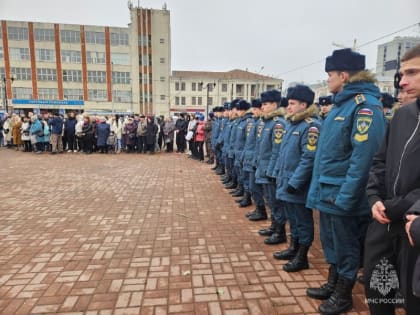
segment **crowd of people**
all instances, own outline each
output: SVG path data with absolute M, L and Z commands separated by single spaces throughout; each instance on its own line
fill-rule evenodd
M 395 314 L 395 309 L 402 305 L 408 315 L 420 314 L 420 259 L 416 262 L 420 252 L 420 122 L 420 45 L 413 48 L 404 55 L 395 84 L 399 91 L 398 103 L 390 94 L 382 93 L 375 84 L 374 75 L 365 69 L 365 56 L 348 49 L 335 50 L 325 61 L 325 70 L 328 75 L 328 87 L 332 95 L 319 98 L 316 106 L 313 92 L 307 85 L 297 85 L 288 89 L 285 98 L 276 90 L 262 92 L 261 99 L 248 102 L 239 98 L 214 110 L 216 118 L 212 125 L 211 148 L 214 153 L 216 164 L 213 169 L 221 178 L 223 184 L 237 200 L 240 208 L 255 204 L 255 210 L 245 213 L 250 221 L 266 220 L 270 217 L 271 225 L 257 232 L 265 238 L 264 243 L 270 245 L 290 242 L 287 249 L 272 253 L 275 259 L 284 260 L 283 271 L 296 272 L 309 268 L 308 253 L 314 239 L 313 211 L 318 211 L 320 219 L 320 237 L 324 255 L 329 267 L 327 282 L 320 286 L 307 288 L 307 297 L 323 300 L 318 309 L 321 314 L 330 315 L 343 313 L 351 309 L 353 304 L 352 290 L 357 279 L 365 285 L 366 298 L 371 314 Z M 286 223 L 289 223 L 290 239 L 286 233 Z
M 22 117 L 15 114 L 2 120 L 1 129 L 4 145 L 28 152 L 102 152 L 153 153 L 160 150 L 181 153 L 189 151 L 192 159 L 214 165 L 213 169 L 233 196 L 240 207 L 255 205 L 255 210 L 245 213 L 250 222 L 270 219 L 271 225 L 258 231 L 267 246 L 289 242 L 287 249 L 273 253 L 274 258 L 286 261 L 282 268 L 287 272 L 297 272 L 310 268 L 308 256 L 314 237 L 313 211 L 318 211 L 320 220 L 320 238 L 325 259 L 329 266 L 327 282 L 319 287 L 307 288 L 306 294 L 311 298 L 324 300 L 319 307 L 319 313 L 327 315 L 342 314 L 353 307 L 352 290 L 362 269 L 362 276 L 358 278 L 365 286 L 365 293 L 371 314 L 395 314 L 395 308 L 402 304 L 407 315 L 420 314 L 420 238 L 420 55 L 420 44 L 407 52 L 401 59 L 401 66 L 395 84 L 399 91 L 398 100 L 378 89 L 373 74 L 365 68 L 365 56 L 349 49 L 335 50 L 324 62 L 330 96 L 321 97 L 315 102 L 315 93 L 306 85 L 297 85 L 289 88 L 284 98 L 278 90 L 268 90 L 252 101 L 237 99 L 214 108 L 207 118 L 199 113 L 178 115 L 177 119 L 139 115 L 128 117 L 92 117 L 70 113 L 65 118 L 56 113 L 41 116 L 32 114 Z M 290 238 L 286 233 L 286 224 L 289 224 Z

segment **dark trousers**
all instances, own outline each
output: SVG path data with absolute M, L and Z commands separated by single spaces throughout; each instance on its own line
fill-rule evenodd
M 140 153 L 145 153 L 147 150 L 146 136 L 137 136 L 137 152 Z
M 29 140 L 25 140 L 24 143 L 24 152 L 30 152 L 32 149 L 31 145 L 31 141 Z
M 155 143 L 150 143 L 152 144 L 146 144 L 146 146 L 145 150 L 149 152 L 153 153 L 155 149 Z
M 167 142 L 166 145 L 166 152 L 173 152 L 173 142 Z
M 77 149 L 75 135 L 73 134 L 67 134 L 66 137 L 68 148 L 68 150 L 72 150 L 72 151 Z
M 188 142 L 189 146 L 189 150 L 190 150 L 192 155 L 195 156 L 197 156 L 197 149 L 195 143 L 195 141 L 193 140 L 191 140 Z
M 263 195 L 263 185 L 261 184 L 256 183 L 255 178 L 255 171 L 251 171 L 253 172 L 249 172 L 249 187 L 251 194 L 252 198 L 257 206 L 264 206 L 265 204 L 264 198 Z
M 204 142 L 202 141 L 196 141 L 195 144 L 195 156 L 198 160 L 203 161 L 204 159 L 204 151 L 203 153 Z
M 338 275 L 351 281 L 355 281 L 360 264 L 360 255 L 361 251 L 360 236 L 360 229 L 359 225 L 360 221 L 360 217 L 354 216 L 340 216 L 322 212 L 320 212 L 320 236 L 324 255 L 328 263 L 331 264 L 336 265 Z
M 281 200 L 276 199 L 276 184 L 274 183 L 269 183 L 267 184 L 263 184 L 263 192 L 264 198 L 266 201 L 270 209 L 271 215 L 271 220 L 276 223 L 281 225 L 286 223 L 286 217 L 284 209 L 284 202 L 280 201 Z
M 92 153 L 93 149 L 93 138 L 91 137 L 86 136 L 82 138 L 83 144 L 83 152 L 88 153 Z
M 404 298 L 404 303 L 407 315 L 415 315 L 420 314 L 420 298 L 413 296 L 412 283 L 414 268 L 416 260 L 420 253 L 420 249 L 412 247 L 409 243 L 402 223 L 394 228 L 394 225 L 388 232 L 388 225 L 381 224 L 375 220 L 369 225 L 366 237 L 365 246 L 364 268 L 365 284 L 365 292 L 369 307 L 372 315 L 388 315 L 395 314 L 394 308 L 396 301 L 394 297 L 398 287 Z
M 181 131 L 180 131 L 176 133 L 176 140 L 177 152 L 185 152 L 186 146 L 185 133 Z
M 243 169 L 242 168 L 243 183 L 243 187 L 245 192 L 250 192 L 250 172 Z
M 284 204 L 285 208 L 286 216 L 289 221 L 290 228 L 291 234 L 291 238 L 298 241 L 299 244 L 307 246 L 311 246 L 314 238 L 314 224 L 312 212 L 312 209 L 306 208 L 304 204 L 285 202 Z

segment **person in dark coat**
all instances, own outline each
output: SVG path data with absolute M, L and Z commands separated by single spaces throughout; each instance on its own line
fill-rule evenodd
M 170 117 L 168 117 L 165 122 L 165 123 L 162 128 L 164 136 L 164 141 L 166 145 L 166 152 L 173 152 L 173 143 L 174 137 L 175 125 L 172 118 Z
M 97 143 L 97 147 L 101 154 L 102 153 L 108 153 L 108 148 L 107 141 L 110 134 L 110 126 L 106 121 L 105 117 L 101 117 L 100 120 L 99 124 L 97 124 L 95 132 L 96 132 Z
M 77 152 L 76 140 L 75 135 L 75 127 L 77 123 L 77 121 L 75 118 L 75 114 L 72 112 L 70 112 L 69 115 L 64 124 L 65 136 L 68 147 L 68 152 Z
M 134 152 L 134 150 L 136 143 L 136 139 L 137 127 L 135 123 L 134 125 L 134 121 L 133 118 L 130 117 L 128 120 L 127 124 L 126 124 L 124 129 L 125 137 L 125 143 L 127 147 L 127 153 Z
M 180 153 L 184 153 L 186 148 L 186 144 L 185 135 L 186 137 L 188 123 L 185 118 L 184 114 L 181 114 L 179 118 L 176 121 L 175 128 L 176 126 L 176 140 L 177 150 L 176 152 Z
M 91 154 L 93 150 L 93 146 L 94 132 L 92 123 L 89 116 L 85 116 L 83 119 L 82 133 L 83 151 L 84 153 Z
M 154 153 L 155 146 L 156 140 L 156 136 L 158 131 L 158 127 L 154 122 L 154 121 L 153 117 L 149 117 L 148 116 L 147 121 L 146 141 L 147 152 Z
M 420 199 L 410 208 L 406 217 L 407 222 L 405 226 L 406 231 L 410 244 L 420 250 Z M 416 263 L 414 269 L 412 283 L 412 287 L 413 295 L 420 298 L 420 255 L 418 255 Z

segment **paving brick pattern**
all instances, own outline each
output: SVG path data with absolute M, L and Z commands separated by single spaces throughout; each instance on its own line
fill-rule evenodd
M 283 263 L 272 258 L 272 251 L 286 248 L 285 244 L 271 247 L 263 244 L 263 238 L 255 233 L 268 222 L 250 223 L 243 214 L 253 208 L 240 209 L 207 165 L 190 160 L 183 154 L 134 155 L 130 154 L 112 155 L 84 154 L 40 155 L 13 151 L 1 148 L 0 153 L 0 189 L 1 193 L 0 214 L 0 314 L 86 314 L 90 315 L 155 314 L 245 315 L 292 314 L 317 314 L 318 301 L 306 297 L 305 291 L 308 286 L 317 286 L 325 281 L 327 272 L 318 236 L 310 252 L 311 269 L 296 273 L 287 273 L 282 270 Z M 354 290 L 354 309 L 347 314 L 368 314 L 362 287 L 357 284 Z

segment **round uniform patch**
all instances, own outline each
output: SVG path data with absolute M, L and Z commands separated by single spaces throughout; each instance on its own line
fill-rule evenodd
M 310 151 L 315 151 L 317 147 L 317 143 L 319 136 L 319 129 L 316 127 L 310 127 L 308 130 L 308 138 L 307 149 Z
M 261 136 L 262 131 L 264 127 L 264 122 L 262 121 L 260 121 L 258 125 L 257 132 L 257 137 L 260 138 Z
M 276 124 L 274 127 L 274 140 L 275 144 L 279 144 L 281 143 L 284 132 L 284 126 L 281 124 Z
M 356 125 L 357 131 L 354 137 L 355 140 L 359 142 L 363 142 L 367 140 L 368 140 L 368 135 L 367 133 L 372 123 L 372 120 L 373 112 L 371 109 L 367 108 L 362 108 L 364 109 L 359 110 L 357 114 L 357 118 Z

